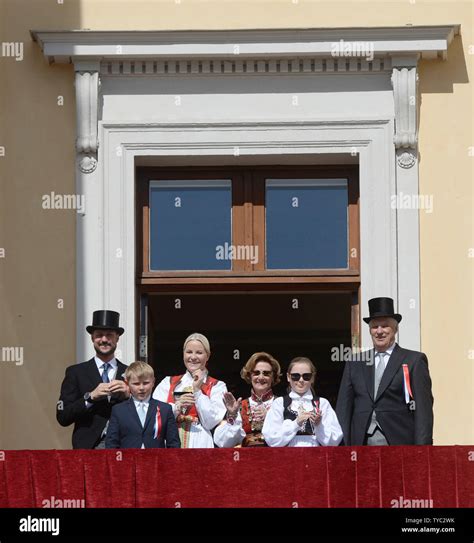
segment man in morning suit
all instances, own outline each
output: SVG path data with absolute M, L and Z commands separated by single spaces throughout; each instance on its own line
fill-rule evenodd
M 112 408 L 115 404 L 129 398 L 130 394 L 127 386 L 123 379 L 127 366 L 116 359 L 114 355 L 119 338 L 125 330 L 119 326 L 119 313 L 107 309 L 93 312 L 93 324 L 85 328 L 90 335 L 96 354 L 91 360 L 70 366 L 66 370 L 56 411 L 57 420 L 63 426 L 68 426 L 74 423 L 72 438 L 73 448 L 98 449 L 105 448 L 105 437 Z
M 374 348 L 347 362 L 344 371 L 339 391 L 336 409 L 337 416 L 343 430 L 345 445 L 431 445 L 433 429 L 433 399 L 427 358 L 424 353 L 403 349 L 394 341 L 402 315 L 394 313 L 393 299 L 383 297 L 369 300 L 369 317 L 363 319 L 369 326 Z
M 125 380 L 130 390 L 131 396 L 129 400 L 113 406 L 105 443 L 106 448 L 181 448 L 176 420 L 171 405 L 151 398 L 155 381 L 153 368 L 145 362 L 138 361 L 130 364 L 125 373 Z

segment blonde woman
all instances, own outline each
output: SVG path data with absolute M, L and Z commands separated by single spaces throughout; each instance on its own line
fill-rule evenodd
M 285 446 L 298 447 L 332 446 L 339 445 L 343 434 L 336 415 L 327 399 L 316 396 L 313 389 L 316 373 L 316 368 L 310 359 L 305 357 L 298 357 L 291 360 L 287 373 L 287 378 L 289 385 L 289 394 L 274 401 L 265 419 L 262 431 L 265 440 L 270 447 L 281 447 Z
M 223 401 L 223 397 L 227 390 L 226 384 L 209 376 L 207 369 L 207 364 L 211 353 L 209 341 L 203 334 L 193 333 L 185 341 L 183 347 L 183 359 L 186 370 L 184 374 L 164 378 L 158 385 L 153 394 L 153 398 L 169 403 L 172 407 L 178 426 L 181 448 L 213 448 L 214 444 L 211 432 L 222 420 L 226 411 Z

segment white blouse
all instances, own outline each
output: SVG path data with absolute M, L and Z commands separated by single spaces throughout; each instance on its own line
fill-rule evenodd
M 211 431 L 215 426 L 221 422 L 226 412 L 226 408 L 223 402 L 223 395 L 228 389 L 223 381 L 218 381 L 211 389 L 210 397 L 206 396 L 201 390 L 194 393 L 196 409 L 199 416 L 199 422 L 191 424 L 189 439 L 189 448 L 214 448 L 214 443 Z M 153 398 L 168 403 L 168 398 L 170 387 L 170 377 L 165 377 L 158 385 L 153 394 Z M 187 387 L 192 387 L 193 379 L 191 374 L 187 371 L 174 390 L 178 393 Z M 172 407 L 175 418 L 179 415 L 174 402 L 169 402 Z M 207 373 L 203 382 L 207 381 L 208 374 Z
M 225 420 L 214 430 L 214 441 L 217 446 L 223 448 L 234 447 L 241 444 L 243 440 L 246 436 L 246 432 L 243 428 L 243 422 L 240 411 L 239 412 L 233 425 Z M 267 413 L 275 398 L 273 397 L 263 403 L 267 411 Z M 257 402 L 250 397 L 249 402 L 251 408 L 255 408 L 260 405 L 262 405 L 262 403 Z
M 262 433 L 267 444 L 272 447 L 280 447 L 287 446 L 294 447 L 335 446 L 339 444 L 343 436 L 342 430 L 340 426 L 335 412 L 332 408 L 328 400 L 324 398 L 320 397 L 320 407 L 322 414 L 322 418 L 319 424 L 314 427 L 314 433 L 311 435 L 296 435 L 300 428 L 295 420 L 283 419 L 283 398 L 281 397 L 275 400 L 266 416 L 262 431 Z M 289 408 L 297 413 L 301 408 L 305 411 L 313 411 L 314 407 L 312 401 L 313 397 L 310 390 L 302 396 L 291 390 L 290 395 L 292 402 Z

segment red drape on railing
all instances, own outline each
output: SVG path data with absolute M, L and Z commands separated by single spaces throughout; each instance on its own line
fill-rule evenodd
M 86 507 L 327 507 L 393 507 L 393 500 L 432 500 L 433 508 L 474 507 L 474 446 L 411 446 L 407 447 L 354 447 L 247 449 L 144 450 L 66 451 L 4 451 L 0 456 L 0 507 L 43 507 L 46 500 L 83 500 Z

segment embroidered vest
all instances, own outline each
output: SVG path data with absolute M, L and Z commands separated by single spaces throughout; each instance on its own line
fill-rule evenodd
M 284 406 L 283 416 L 284 420 L 296 420 L 298 413 L 290 409 L 293 399 L 288 394 L 283 397 L 283 408 Z M 297 432 L 297 435 L 313 435 L 313 431 L 309 419 L 302 428 L 302 429 Z M 316 410 L 320 409 L 320 396 L 313 396 L 312 403 Z
M 246 447 L 267 446 L 262 434 L 261 431 L 263 424 L 259 424 L 257 428 L 252 423 L 252 413 L 249 398 L 242 400 L 241 408 L 242 426 L 246 434 L 246 436 L 242 443 L 242 447 Z M 275 399 L 275 396 L 272 397 Z
M 252 431 L 250 419 L 250 403 L 248 398 L 242 401 L 241 407 L 242 427 L 246 434 L 248 434 L 252 433 Z

